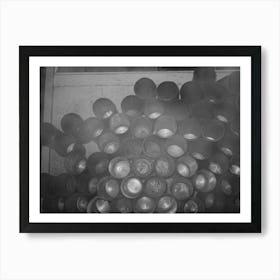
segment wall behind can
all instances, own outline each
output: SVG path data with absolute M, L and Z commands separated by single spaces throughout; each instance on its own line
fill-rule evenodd
M 279 161 L 279 88 L 279 36 L 279 0 L 211 1 L 122 1 L 12 1 L 2 0 L 0 5 L 1 79 L 1 118 L 0 231 L 0 279 L 7 279 L 250 279 L 280 279 L 279 265 L 280 215 L 279 186 L 280 182 Z M 133 234 L 19 234 L 18 184 L 19 180 L 18 133 L 18 45 L 109 45 L 262 45 L 263 95 L 262 105 L 263 113 L 263 158 L 262 162 L 263 170 L 263 234 L 258 234 Z

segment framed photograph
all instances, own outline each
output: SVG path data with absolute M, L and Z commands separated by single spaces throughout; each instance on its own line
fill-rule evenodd
M 261 46 L 256 46 L 19 46 L 20 104 L 20 232 L 94 232 L 122 233 L 220 232 L 261 232 Z

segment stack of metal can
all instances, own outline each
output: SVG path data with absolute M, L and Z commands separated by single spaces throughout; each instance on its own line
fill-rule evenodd
M 61 130 L 48 123 L 41 123 L 41 144 L 53 149 L 64 158 L 65 173 L 55 176 L 41 172 L 41 212 L 116 213 L 232 213 L 240 212 L 240 140 L 239 119 L 240 99 L 239 72 L 234 72 L 217 81 L 212 69 L 199 68 L 195 71 L 193 80 L 185 83 L 180 88 L 172 81 L 166 81 L 158 85 L 145 76 L 134 84 L 134 95 L 127 96 L 121 102 L 119 112 L 112 100 L 105 98 L 94 100 L 92 108 L 94 114 L 84 121 L 77 113 L 66 114 L 61 120 Z M 99 150 L 86 157 L 86 149 L 84 145 L 92 141 L 97 143 Z

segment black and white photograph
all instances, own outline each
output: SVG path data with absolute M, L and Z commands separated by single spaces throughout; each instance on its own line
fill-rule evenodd
M 21 96 L 29 95 L 29 108 L 25 106 L 26 100 L 22 99 L 21 133 L 25 137 L 29 130 L 28 144 L 29 151 L 22 142 L 22 165 L 21 206 L 22 224 L 31 223 L 41 231 L 147 232 L 223 231 L 227 232 L 259 230 L 259 181 L 256 173 L 259 157 L 259 128 L 251 124 L 258 116 L 259 77 L 258 64 L 260 48 L 256 47 L 67 47 L 23 47 L 19 49 L 22 55 Z M 33 51 L 42 55 L 32 56 Z M 29 178 L 24 177 L 28 170 Z
M 240 213 L 240 134 L 240 67 L 216 67 L 211 67 L 41 67 L 41 121 L 40 125 L 41 153 L 40 208 L 42 213 L 236 213 Z

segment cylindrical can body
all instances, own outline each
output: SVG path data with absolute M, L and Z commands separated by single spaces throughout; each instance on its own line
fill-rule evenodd
M 214 154 L 213 155 L 209 160 L 209 170 L 218 175 L 223 174 L 228 171 L 229 167 L 229 160 L 227 156 L 223 153 L 222 152 L 218 152 Z
M 150 101 L 146 101 L 144 107 L 144 112 L 145 116 L 152 120 L 156 119 L 162 115 L 164 114 L 165 108 L 163 102 L 159 100 L 148 100 Z
M 154 124 L 154 133 L 157 135 L 162 138 L 168 138 L 172 136 L 176 133 L 177 129 L 177 124 L 175 118 L 171 116 L 167 115 L 163 115 L 156 119 L 156 120 Z
M 221 121 L 217 120 L 207 120 L 209 121 L 205 121 L 202 127 L 202 134 L 205 139 L 212 142 L 216 142 L 220 140 L 224 136 L 225 132 L 225 127 L 223 123 Z
M 77 188 L 77 192 L 82 193 L 88 195 L 95 195 L 97 192 L 97 187 L 98 179 L 97 177 L 93 177 L 87 170 L 82 173 L 76 176 L 77 181 L 78 183 Z
M 54 148 L 55 142 L 55 140 L 58 136 L 59 135 L 63 133 L 60 131 L 54 126 L 50 123 L 45 123 L 47 122 L 43 123 L 42 123 L 40 127 L 40 140 L 42 145 L 45 146 L 52 148 Z
M 232 175 L 234 174 L 227 173 L 219 178 L 217 185 L 217 189 L 225 195 L 229 197 L 233 197 L 237 195 L 240 191 L 240 178 L 237 176 Z
M 110 160 L 109 156 L 105 153 L 101 152 L 95 152 L 88 157 L 87 162 L 87 168 L 92 176 L 99 176 L 108 173 L 108 168 Z
M 83 120 L 80 115 L 73 113 L 69 113 L 65 115 L 64 115 L 61 120 L 61 127 L 65 134 L 72 135 L 72 136 L 77 137 L 78 134 L 81 126 L 82 126 Z
M 84 144 L 88 143 L 93 140 L 99 136 L 100 136 L 104 129 L 104 125 L 102 121 L 99 119 L 93 117 L 89 117 L 91 118 L 86 119 L 81 126 L 77 137 L 77 141 L 80 143 Z
M 45 196 L 41 201 L 42 205 L 41 206 L 41 211 L 45 213 L 56 213 L 63 212 L 64 210 L 64 206 L 65 200 L 63 197 L 55 196 Z
M 97 193 L 98 196 L 110 201 L 116 198 L 118 195 L 120 191 L 120 189 L 119 182 L 115 179 L 111 177 L 108 176 L 101 179 L 98 184 Z
M 69 174 L 76 175 L 81 173 L 86 169 L 86 165 L 87 161 L 85 157 L 79 153 L 72 151 L 74 152 L 70 152 L 65 158 L 64 161 L 64 165 L 65 169 Z
M 198 164 L 196 160 L 197 159 L 195 159 L 189 155 L 184 155 L 177 160 L 177 164 L 176 167 L 178 174 L 179 174 L 184 177 L 191 177 L 195 174 L 198 169 Z
M 66 198 L 64 204 L 64 212 L 86 212 L 87 207 L 88 203 L 88 196 L 86 196 L 82 194 L 76 193 L 77 194 L 73 194 L 73 195 Z
M 235 175 L 240 176 L 240 156 L 238 155 L 234 156 L 231 159 L 230 163 L 230 167 L 229 169 L 231 173 Z
M 135 139 L 127 138 L 123 140 L 121 144 L 120 153 L 121 155 L 128 159 L 136 158 L 140 156 L 142 152 L 143 148 L 142 141 L 138 139 Z
M 225 123 L 228 123 L 232 121 L 237 115 L 237 111 L 235 105 L 228 102 L 224 102 L 222 103 L 217 105 L 214 110 L 214 114 L 217 119 Z
M 153 124 L 151 120 L 145 117 L 140 117 L 133 120 L 131 126 L 131 134 L 135 137 L 141 139 L 142 139 L 146 138 L 152 134 L 153 130 Z
M 238 137 L 240 137 L 240 119 L 241 118 L 237 117 L 231 121 L 230 126 L 231 132 L 234 134 Z
M 127 132 L 130 126 L 130 122 L 129 118 L 126 114 L 122 113 L 117 113 L 113 115 L 110 118 L 109 122 L 110 130 L 117 134 L 123 134 Z
M 204 92 L 204 96 L 206 101 L 213 104 L 219 104 L 224 101 L 225 97 L 229 94 L 228 93 L 225 87 L 214 82 L 202 82 L 201 85 L 202 89 Z
M 201 160 L 205 160 L 209 158 L 212 155 L 214 147 L 212 142 L 210 142 L 202 138 L 199 138 L 198 140 L 192 141 L 189 142 L 188 151 L 195 159 Z
M 64 134 L 65 133 L 59 133 L 55 139 L 54 148 L 54 149 L 57 153 L 59 155 L 64 157 L 65 156 L 72 151 L 76 143 L 76 141 L 74 137 L 73 136 Z
M 143 185 L 140 179 L 132 176 L 133 177 L 129 177 L 122 180 L 121 185 L 121 191 L 124 197 L 125 196 L 126 198 L 133 199 L 138 197 L 142 194 L 143 190 Z
M 213 191 L 216 186 L 216 181 L 217 183 L 216 177 L 213 173 L 205 169 L 201 169 L 194 175 L 193 179 L 193 183 L 195 187 L 198 192 L 209 192 Z
M 94 102 L 92 107 L 94 115 L 99 119 L 107 119 L 117 112 L 116 106 L 115 105 L 110 99 L 106 98 L 99 98 Z
M 201 136 L 202 132 L 202 127 L 199 121 L 195 118 L 188 118 L 184 120 L 184 121 L 180 123 L 178 131 L 178 134 L 182 135 L 185 139 L 190 140 L 195 140 L 199 138 Z
M 206 212 L 211 213 L 215 213 L 224 212 L 224 210 L 226 206 L 226 198 L 224 194 L 220 192 L 211 192 L 209 193 L 200 193 L 201 198 L 204 203 Z
M 133 207 L 132 200 L 124 197 L 121 197 L 113 201 L 114 206 L 114 210 L 118 213 L 132 213 L 133 211 Z
M 189 198 L 193 195 L 194 189 L 192 182 L 190 180 L 183 177 L 179 177 L 181 178 L 175 178 L 175 179 L 172 184 L 171 188 L 171 192 L 174 197 L 178 200 L 185 200 Z
M 167 139 L 165 145 L 167 153 L 171 156 L 175 158 L 181 157 L 187 150 L 188 144 L 187 145 L 187 140 L 181 135 L 177 135 L 174 135 Z
M 134 208 L 134 212 L 137 213 L 153 213 L 155 211 L 156 205 L 155 201 L 150 197 L 143 196 L 143 197 L 138 198 L 135 203 Z
M 160 197 L 166 192 L 167 186 L 165 180 L 162 178 L 154 176 L 154 177 L 149 178 L 145 183 L 144 193 L 149 197 L 156 198 Z
M 192 105 L 190 109 L 191 113 L 191 115 L 193 118 L 197 118 L 199 120 L 208 120 L 213 118 L 214 116 L 214 104 L 206 100 L 202 100 L 202 101 L 196 103 Z
M 119 137 L 115 134 L 111 132 L 105 132 L 107 133 L 103 133 L 98 139 L 98 146 L 101 151 L 107 154 L 113 154 L 117 152 L 119 150 L 120 146 L 120 141 Z
M 186 200 L 188 201 L 184 204 L 183 211 L 185 213 L 200 213 L 205 211 L 205 207 L 202 201 L 201 200 L 196 198 L 197 199 L 192 199 Z
M 176 83 L 171 81 L 165 81 L 160 84 L 157 89 L 157 95 L 159 100 L 165 101 L 169 101 L 174 100 L 179 98 L 179 89 Z
M 145 139 L 143 145 L 143 151 L 146 156 L 152 158 L 157 158 L 162 155 L 163 151 L 164 151 L 164 147 L 162 138 L 157 137 L 159 136 L 152 135 Z
M 87 213 L 108 213 L 110 212 L 112 207 L 111 206 L 110 202 L 101 197 L 95 196 L 95 197 L 91 199 L 88 203 L 87 208 Z
M 160 157 L 156 159 L 154 167 L 156 173 L 159 177 L 163 177 L 166 178 L 172 176 L 175 171 L 175 163 L 174 159 L 169 156 L 160 156 Z
M 214 82 L 216 79 L 216 72 L 214 67 L 196 67 L 193 74 L 193 81 L 210 81 Z
M 140 158 L 133 158 L 131 166 L 132 166 L 132 170 L 136 177 L 137 176 L 143 178 L 149 176 L 153 171 L 153 162 L 151 159 L 143 157 L 138 157 Z
M 217 145 L 220 150 L 228 156 L 235 156 L 240 154 L 240 141 L 239 137 L 238 137 L 230 131 L 226 131 L 225 136 L 219 141 Z
M 164 196 L 160 198 L 157 204 L 157 206 L 156 211 L 160 213 L 176 213 L 178 206 L 177 202 L 175 198 L 171 196 Z
M 122 100 L 121 105 L 122 112 L 128 115 L 129 116 L 134 117 L 141 116 L 143 111 L 143 100 L 142 100 L 138 97 L 134 95 L 131 95 L 127 96 Z
M 114 158 L 110 161 L 108 169 L 110 174 L 115 178 L 120 179 L 125 178 L 130 173 L 131 169 L 129 161 L 126 158 L 122 157 L 117 157 L 115 158 Z
M 190 114 L 186 103 L 182 100 L 176 100 L 172 101 L 166 102 L 165 107 L 165 115 L 169 115 L 175 118 L 176 121 L 182 121 L 189 117 Z
M 135 95 L 141 99 L 148 100 L 155 99 L 157 94 L 156 87 L 155 83 L 150 79 L 145 77 L 140 79 L 135 83 L 134 88 Z
M 194 104 L 201 101 L 204 97 L 204 94 L 199 83 L 197 82 L 191 81 L 182 85 L 180 92 L 181 99 L 186 103 L 189 108 Z
M 54 177 L 54 189 L 55 195 L 60 196 L 68 196 L 72 194 L 76 191 L 78 183 L 75 177 L 71 175 L 64 173 Z

